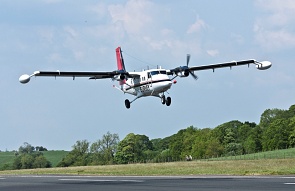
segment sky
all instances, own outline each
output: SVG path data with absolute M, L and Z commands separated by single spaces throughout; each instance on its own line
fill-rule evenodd
M 246 1 L 226 0 L 222 1 L 216 0 L 204 1 L 198 0 L 170 1 L 134 0 L 89 1 L 51 0 L 0 0 L 0 70 L 2 74 L 0 82 L 0 120 L 1 124 L 0 143 L 0 150 L 17 150 L 25 141 L 34 146 L 43 146 L 50 150 L 70 150 L 76 141 L 85 139 L 91 142 L 95 142 L 108 132 L 119 134 L 121 141 L 128 133 L 143 134 L 151 139 L 164 138 L 190 126 L 198 128 L 213 128 L 228 121 L 235 120 L 259 123 L 261 114 L 267 109 L 277 108 L 286 110 L 295 103 L 295 67 L 294 63 L 295 53 L 295 0 L 252 0 Z M 18 80 L 22 74 L 31 74 L 35 71 L 43 70 L 56 71 L 116 71 L 115 49 L 119 46 L 122 48 L 126 69 L 131 72 L 159 66 L 166 69 L 172 69 L 186 64 L 186 54 L 191 54 L 190 66 L 213 64 L 237 60 L 255 59 L 259 61 L 268 60 L 274 65 L 268 70 L 262 71 L 256 69 L 254 65 L 220 69 L 196 72 L 199 78 L 196 82 L 192 77 L 179 78 L 168 92 L 173 101 L 170 107 L 162 105 L 159 98 L 149 97 L 139 99 L 134 102 L 129 110 L 125 109 L 124 100 L 134 98 L 112 87 L 118 83 L 109 79 L 97 80 L 44 77 L 33 78 L 28 84 L 21 84 Z

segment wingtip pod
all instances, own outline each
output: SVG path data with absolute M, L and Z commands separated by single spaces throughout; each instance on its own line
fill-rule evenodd
M 19 79 L 20 83 L 25 84 L 29 82 L 30 80 L 30 78 L 31 76 L 27 74 L 25 74 L 21 76 L 20 77 Z
M 269 69 L 272 65 L 273 64 L 269 61 L 263 61 L 261 62 L 256 62 L 256 68 L 260 70 L 264 70 Z

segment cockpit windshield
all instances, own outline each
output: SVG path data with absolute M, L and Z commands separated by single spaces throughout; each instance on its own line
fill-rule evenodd
M 156 71 L 152 71 L 150 72 L 151 76 L 161 74 L 167 74 L 165 70 L 158 70 Z

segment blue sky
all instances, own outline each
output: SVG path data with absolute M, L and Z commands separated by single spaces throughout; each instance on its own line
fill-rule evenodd
M 1 117 L 0 150 L 12 150 L 27 142 L 35 146 L 41 145 L 51 149 L 59 149 L 70 150 L 75 141 L 86 139 L 93 143 L 108 131 L 119 134 L 121 140 L 129 133 L 144 134 L 152 138 L 163 138 L 191 125 L 199 128 L 214 127 L 228 121 L 234 120 L 247 121 L 259 123 L 260 116 L 265 109 L 272 108 L 288 109 L 294 103 L 295 93 L 294 63 L 295 51 L 295 0 L 264 0 L 242 1 L 231 0 L 221 1 L 217 0 L 205 1 L 150 1 L 146 0 L 112 1 L 28 0 L 2 0 L 0 8 L 0 68 L 2 72 L 0 84 L 0 111 Z M 159 99 L 151 97 L 139 99 L 127 110 L 124 105 L 125 98 L 132 99 L 131 95 L 125 95 L 112 87 L 116 83 L 109 80 L 92 81 L 85 78 L 73 80 L 69 78 L 33 78 L 30 83 L 23 85 L 18 82 L 19 75 L 30 74 L 38 70 L 89 71 L 112 71 L 116 69 L 115 47 L 121 46 L 127 70 L 141 70 L 148 67 L 162 66 L 162 68 L 171 69 L 181 65 L 185 65 L 187 52 L 191 54 L 190 66 L 197 66 L 244 59 L 269 60 L 274 64 L 268 71 L 257 71 L 254 66 L 237 67 L 232 69 L 219 69 L 215 71 L 201 71 L 197 73 L 199 79 L 195 82 L 191 77 L 178 79 L 176 83 L 168 93 L 173 99 L 170 107 L 163 106 Z

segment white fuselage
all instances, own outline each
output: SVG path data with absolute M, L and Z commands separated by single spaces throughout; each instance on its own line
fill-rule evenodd
M 169 89 L 171 88 L 172 83 L 168 75 L 167 74 L 166 70 L 162 69 L 155 69 L 151 70 L 148 70 L 140 72 L 132 72 L 132 74 L 136 74 L 138 76 L 133 78 L 128 78 L 125 83 L 121 86 L 121 90 L 125 93 L 131 94 L 138 97 L 149 96 L 155 96 L 159 97 L 161 93 L 163 93 Z

